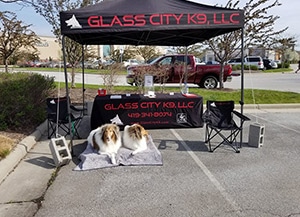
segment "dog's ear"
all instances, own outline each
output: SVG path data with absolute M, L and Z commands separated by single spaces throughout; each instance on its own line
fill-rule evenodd
M 107 126 L 105 125 L 101 127 L 101 131 L 100 133 L 102 136 L 104 132 L 105 132 L 107 128 Z
M 105 125 L 104 126 L 103 125 L 101 129 L 100 136 L 102 141 L 106 141 L 106 137 L 105 139 L 106 136 L 106 133 L 105 132 L 107 131 L 107 127 L 109 126 Z
M 136 124 L 136 125 L 133 126 L 137 133 L 138 131 L 140 134 L 141 130 L 141 126 Z
M 120 130 L 118 126 L 116 125 L 114 125 L 113 128 L 113 133 L 114 133 L 116 137 L 116 139 L 119 134 Z
M 136 138 L 141 139 L 142 139 L 142 135 L 143 137 L 142 133 L 142 129 L 141 125 L 137 124 L 133 126 L 135 133 Z
M 146 136 L 147 138 L 148 134 L 148 130 L 147 132 L 144 127 L 140 125 L 141 134 L 142 136 Z

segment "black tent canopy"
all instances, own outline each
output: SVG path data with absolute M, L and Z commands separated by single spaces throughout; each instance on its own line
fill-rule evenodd
M 97 4 L 77 9 L 66 11 L 60 13 L 61 30 L 61 34 L 66 36 L 82 44 L 91 45 L 101 44 L 106 45 L 118 44 L 135 45 L 154 45 L 177 46 L 186 46 L 207 40 L 207 39 L 242 28 L 244 24 L 244 12 L 241 10 L 236 10 L 204 5 L 184 0 L 107 0 Z
M 64 40 L 65 36 L 83 45 L 149 45 L 172 46 L 186 46 L 201 42 L 222 34 L 241 29 L 243 30 L 244 24 L 244 11 L 204 5 L 186 0 L 106 0 L 99 3 L 78 9 L 60 12 L 60 21 L 63 46 L 64 66 L 67 97 L 69 95 L 64 44 Z M 241 96 L 241 113 L 243 106 L 243 71 L 242 69 Z M 243 32 L 242 35 L 242 55 L 243 53 Z M 84 75 L 83 77 L 83 90 L 84 88 Z

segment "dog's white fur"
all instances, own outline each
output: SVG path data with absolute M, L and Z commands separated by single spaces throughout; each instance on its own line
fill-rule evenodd
M 123 136 L 123 146 L 129 149 L 133 150 L 132 155 L 134 155 L 147 149 L 148 133 L 140 124 L 134 124 L 130 126 L 128 125 L 125 126 Z
M 121 136 L 119 127 L 115 124 L 105 124 L 101 126 L 90 132 L 90 133 L 87 140 L 89 144 L 101 154 L 105 154 L 109 156 L 112 164 L 117 164 L 116 159 L 116 157 L 117 153 L 121 146 Z

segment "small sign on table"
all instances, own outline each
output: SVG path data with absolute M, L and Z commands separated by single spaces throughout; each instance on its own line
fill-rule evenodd
M 154 87 L 153 76 L 151 75 L 145 75 L 144 84 L 145 82 L 144 88 L 145 86 L 145 91 L 146 95 L 150 97 L 154 97 L 155 95 L 155 91 Z

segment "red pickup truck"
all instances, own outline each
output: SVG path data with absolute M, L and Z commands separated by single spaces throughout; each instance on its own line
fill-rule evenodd
M 184 67 L 185 58 L 187 58 L 187 83 L 191 83 L 199 85 L 199 87 L 209 89 L 217 88 L 219 80 L 220 68 L 220 64 L 197 64 L 194 55 L 175 54 L 177 55 L 167 55 L 161 56 L 155 59 L 151 62 L 147 64 L 132 66 L 127 67 L 127 74 L 126 79 L 128 84 L 134 85 L 138 85 L 137 78 L 137 71 L 143 67 L 157 67 L 162 66 L 166 67 L 167 71 L 167 78 L 163 81 L 166 83 L 175 83 L 184 82 L 183 76 L 184 74 Z M 224 73 L 223 82 L 231 81 L 231 77 L 232 69 L 231 65 L 224 65 Z M 155 83 L 159 80 L 154 79 Z

